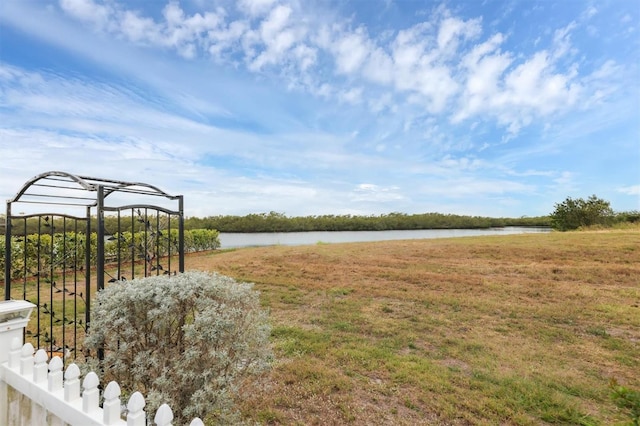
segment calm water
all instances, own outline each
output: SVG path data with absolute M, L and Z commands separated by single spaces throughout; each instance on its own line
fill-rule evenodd
M 417 230 L 369 231 L 328 231 L 306 232 L 270 233 L 220 233 L 221 249 L 255 246 L 284 245 L 306 245 L 320 243 L 370 242 L 375 241 L 415 239 L 426 239 L 460 237 L 495 235 L 504 235 L 530 233 L 543 233 L 550 232 L 551 228 L 543 227 L 506 227 L 502 228 L 476 229 Z

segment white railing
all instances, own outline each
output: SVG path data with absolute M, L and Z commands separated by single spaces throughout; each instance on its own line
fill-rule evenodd
M 95 372 L 88 373 L 81 382 L 79 367 L 75 364 L 70 364 L 63 373 L 63 362 L 58 356 L 54 357 L 49 361 L 46 351 L 41 349 L 34 353 L 34 348 L 29 342 L 23 345 L 20 338 L 15 337 L 12 341 L 5 362 L 0 363 L 0 424 L 9 426 L 18 425 L 41 425 L 104 426 L 108 425 L 131 426 L 147 426 L 147 414 L 144 410 L 145 402 L 143 395 L 138 392 L 132 393 L 126 405 L 126 422 L 122 417 L 121 390 L 117 382 L 111 381 L 104 390 L 102 408 L 99 404 L 100 400 L 99 379 Z M 171 426 L 173 419 L 173 412 L 167 404 L 163 404 L 156 412 L 153 421 L 156 426 Z M 204 426 L 203 421 L 196 417 L 189 426 Z M 8 348 L 0 348 L 1 352 Z
M 58 357 L 54 357 L 49 361 L 46 351 L 40 348 L 36 353 L 31 343 L 22 344 L 22 336 L 32 310 L 37 307 L 26 301 L 0 301 L 0 426 L 58 425 L 83 426 L 147 426 L 147 414 L 144 410 L 145 400 L 140 392 L 133 393 L 128 400 L 127 405 L 123 406 L 120 399 L 121 391 L 117 382 L 113 381 L 104 388 L 102 408 L 100 404 L 99 377 L 93 372 L 88 373 L 81 382 L 80 368 L 75 364 L 70 364 L 63 373 L 63 361 Z M 157 410 L 152 423 L 156 426 L 172 426 L 173 412 L 167 404 L 163 404 Z M 190 426 L 205 426 L 201 419 L 196 418 L 191 421 Z M 126 421 L 121 415 L 126 412 Z

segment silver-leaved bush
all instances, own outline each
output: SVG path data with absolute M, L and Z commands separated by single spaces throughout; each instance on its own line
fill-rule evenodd
M 267 312 L 260 307 L 259 294 L 250 283 L 241 283 L 220 274 L 199 272 L 188 272 L 172 276 L 157 276 L 113 283 L 98 294 L 85 347 L 95 354 L 99 348 L 104 349 L 104 359 L 99 363 L 106 380 L 116 380 L 127 392 L 139 391 L 146 395 L 147 411 L 154 412 L 163 403 L 168 403 L 174 410 L 176 424 L 191 417 L 212 418 L 219 424 L 235 417 L 234 401 L 243 386 L 253 378 L 268 369 L 273 357 L 269 341 L 270 329 Z

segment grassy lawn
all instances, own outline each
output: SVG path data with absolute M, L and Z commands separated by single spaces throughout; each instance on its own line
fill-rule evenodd
M 253 248 L 188 255 L 187 269 L 216 271 L 243 281 L 254 282 L 270 312 L 273 327 L 272 340 L 278 360 L 263 386 L 249 389 L 240 404 L 246 419 L 273 424 L 396 424 L 405 425 L 428 424 L 528 425 L 549 424 L 622 424 L 630 418 L 613 404 L 609 382 L 612 378 L 631 389 L 640 390 L 640 227 L 626 230 L 344 244 L 319 244 L 310 246 Z

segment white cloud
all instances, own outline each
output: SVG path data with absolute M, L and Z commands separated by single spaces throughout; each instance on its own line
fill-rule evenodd
M 295 2 L 268 0 L 242 0 L 236 4 L 240 17 L 234 20 L 222 8 L 186 15 L 177 1 L 168 1 L 162 12 L 162 20 L 157 22 L 117 3 L 98 4 L 91 0 L 61 0 L 61 8 L 71 16 L 120 34 L 134 42 L 173 49 L 187 59 L 209 54 L 219 62 L 238 66 L 242 57 L 249 71 L 274 74 L 284 79 L 290 89 L 308 91 L 324 98 L 333 97 L 341 102 L 370 105 L 374 112 L 380 112 L 380 92 L 393 91 L 394 111 L 402 103 L 435 115 L 446 115 L 455 123 L 478 117 L 484 120 L 493 119 L 513 136 L 539 118 L 549 119 L 578 105 L 589 106 L 610 95 L 609 86 L 595 82 L 597 74 L 582 80 L 578 78 L 577 63 L 567 62 L 578 54 L 570 38 L 580 24 L 595 15 L 597 10 L 591 6 L 576 20 L 554 31 L 550 45 L 527 56 L 518 56 L 504 48 L 506 37 L 501 33 L 489 34 L 482 40 L 482 17 L 463 20 L 441 5 L 426 20 L 376 39 L 372 38 L 364 23 L 351 30 L 349 21 L 319 19 Z M 362 81 L 377 86 L 378 90 L 351 87 L 354 81 Z M 333 63 L 333 76 L 321 68 L 328 59 Z
M 630 186 L 617 188 L 617 192 L 619 192 L 628 195 L 639 195 L 640 197 L 640 184 L 638 185 L 632 185 Z
M 90 23 L 101 30 L 107 27 L 112 15 L 113 10 L 104 5 L 100 5 L 91 0 L 60 0 L 60 5 L 63 10 L 69 14 L 80 20 Z
M 208 12 L 203 14 L 197 13 L 187 18 L 177 2 L 172 1 L 165 6 L 163 13 L 166 24 L 164 39 L 164 44 L 173 48 L 184 57 L 191 59 L 197 55 L 197 46 L 203 44 L 204 39 L 207 35 L 208 31 L 216 30 L 224 19 L 216 13 Z
M 474 47 L 462 60 L 467 72 L 465 93 L 461 100 L 458 112 L 453 117 L 453 121 L 457 122 L 486 111 L 487 105 L 491 102 L 492 98 L 498 94 L 501 89 L 500 85 L 502 75 L 512 62 L 510 55 L 505 53 L 500 53 L 499 48 L 504 39 L 502 35 L 498 33 L 489 40 Z
M 452 78 L 452 70 L 438 61 L 440 53 L 428 49 L 428 41 L 431 35 L 427 31 L 431 29 L 430 25 L 420 24 L 399 32 L 392 45 L 392 55 L 394 62 L 394 85 L 397 90 L 410 93 L 409 100 L 423 106 L 428 111 L 432 113 L 442 113 L 450 98 L 458 91 L 458 83 Z
M 207 42 L 209 43 L 209 47 L 207 51 L 211 56 L 221 62 L 228 60 L 223 54 L 228 53 L 230 56 L 234 50 L 239 50 L 244 36 L 249 30 L 249 25 L 246 21 L 238 20 L 230 23 L 229 24 L 221 23 L 219 27 L 207 31 Z
M 311 93 L 315 95 L 326 99 L 332 97 L 335 92 L 335 90 L 331 85 L 327 83 L 324 83 L 317 87 L 311 88 Z
M 378 113 L 383 111 L 388 108 L 391 112 L 395 112 L 394 107 L 393 98 L 391 93 L 384 93 L 380 97 L 371 99 L 369 102 L 369 107 L 373 113 Z
M 575 189 L 575 174 L 571 172 L 567 171 L 562 171 L 557 177 L 552 180 L 560 190 L 567 191 Z
M 501 52 L 500 47 L 504 41 L 504 37 L 498 33 L 488 40 L 475 46 L 462 60 L 466 71 L 466 87 L 457 112 L 452 116 L 455 123 L 477 115 L 491 115 L 513 135 L 518 133 L 521 128 L 532 123 L 535 118 L 550 117 L 554 114 L 565 111 L 578 104 L 584 90 L 584 82 L 577 81 L 577 67 L 573 64 L 562 73 L 556 70 L 558 60 L 571 50 L 568 36 L 575 25 L 573 23 L 557 31 L 554 37 L 554 51 L 551 55 L 547 50 L 538 51 L 521 63 L 514 65 L 514 58 L 509 52 Z
M 466 22 L 454 17 L 447 17 L 441 22 L 437 38 L 438 47 L 440 51 L 447 51 L 454 54 L 457 50 L 460 39 L 473 39 L 480 35 L 481 32 L 480 19 L 471 20 Z
M 272 10 L 268 18 L 263 21 L 258 32 L 260 41 L 266 48 L 249 64 L 249 69 L 253 71 L 259 71 L 264 65 L 272 65 L 278 63 L 284 55 L 296 42 L 299 36 L 289 27 L 289 20 L 292 10 L 284 6 L 279 6 Z
M 251 17 L 257 17 L 264 14 L 272 9 L 272 7 L 276 2 L 276 0 L 239 0 L 237 4 L 237 8 Z
M 448 169 L 452 169 L 458 172 L 465 171 L 474 171 L 487 166 L 484 161 L 477 158 L 461 157 L 457 158 L 450 155 L 446 155 L 440 162 L 443 167 Z
M 387 86 L 391 85 L 394 79 L 395 70 L 393 62 L 390 56 L 381 48 L 376 48 L 369 52 L 366 63 L 363 70 L 363 74 L 365 78 L 375 83 Z
M 272 10 L 268 17 L 262 22 L 260 32 L 264 41 L 275 38 L 279 35 L 288 24 L 292 12 L 291 8 L 281 5 Z
M 292 52 L 298 63 L 301 71 L 306 71 L 316 63 L 317 55 L 317 49 L 308 46 L 304 44 L 298 44 L 292 51 Z
M 396 186 L 380 186 L 375 184 L 363 183 L 358 185 L 353 191 L 350 199 L 354 202 L 382 202 L 399 201 L 407 198 L 400 192 L 400 188 Z
M 534 115 L 547 115 L 572 105 L 577 101 L 580 89 L 579 84 L 571 84 L 575 73 L 572 69 L 566 74 L 554 73 L 552 64 L 546 51 L 536 53 L 531 59 L 518 66 L 505 76 L 505 97 L 498 99 L 512 107 L 520 108 L 521 117 L 530 117 Z M 511 125 L 519 126 L 527 124 L 526 119 L 510 118 Z
M 361 87 L 356 87 L 341 92 L 338 96 L 340 101 L 351 104 L 356 104 L 361 102 L 362 98 L 363 91 Z
M 623 90 L 619 82 L 623 80 L 623 76 L 625 72 L 624 68 L 612 60 L 608 60 L 598 68 L 591 73 L 583 77 L 581 81 L 591 89 L 585 95 L 582 100 L 581 109 L 588 109 L 603 105 L 617 93 Z
M 570 22 L 566 27 L 556 30 L 554 34 L 552 47 L 552 51 L 551 58 L 555 61 L 564 57 L 567 53 L 571 53 L 572 49 L 571 40 L 571 33 L 577 26 L 575 22 Z
M 420 192 L 426 195 L 453 198 L 475 197 L 486 198 L 491 196 L 523 192 L 529 193 L 536 189 L 531 185 L 509 180 L 471 177 L 462 177 L 460 178 L 452 178 L 445 181 L 439 181 L 435 179 L 427 185 L 420 185 Z
M 125 36 L 130 40 L 135 42 L 152 43 L 158 43 L 162 41 L 161 30 L 151 18 L 141 17 L 135 12 L 131 11 L 125 11 L 122 16 L 120 22 L 120 29 Z
M 596 15 L 598 12 L 597 8 L 592 5 L 590 5 L 583 13 L 582 15 L 583 19 L 589 19 Z
M 337 38 L 331 43 L 335 58 L 337 72 L 343 74 L 353 74 L 359 71 L 370 52 L 371 46 L 366 31 L 363 27 L 359 27 L 356 31 L 343 34 Z

